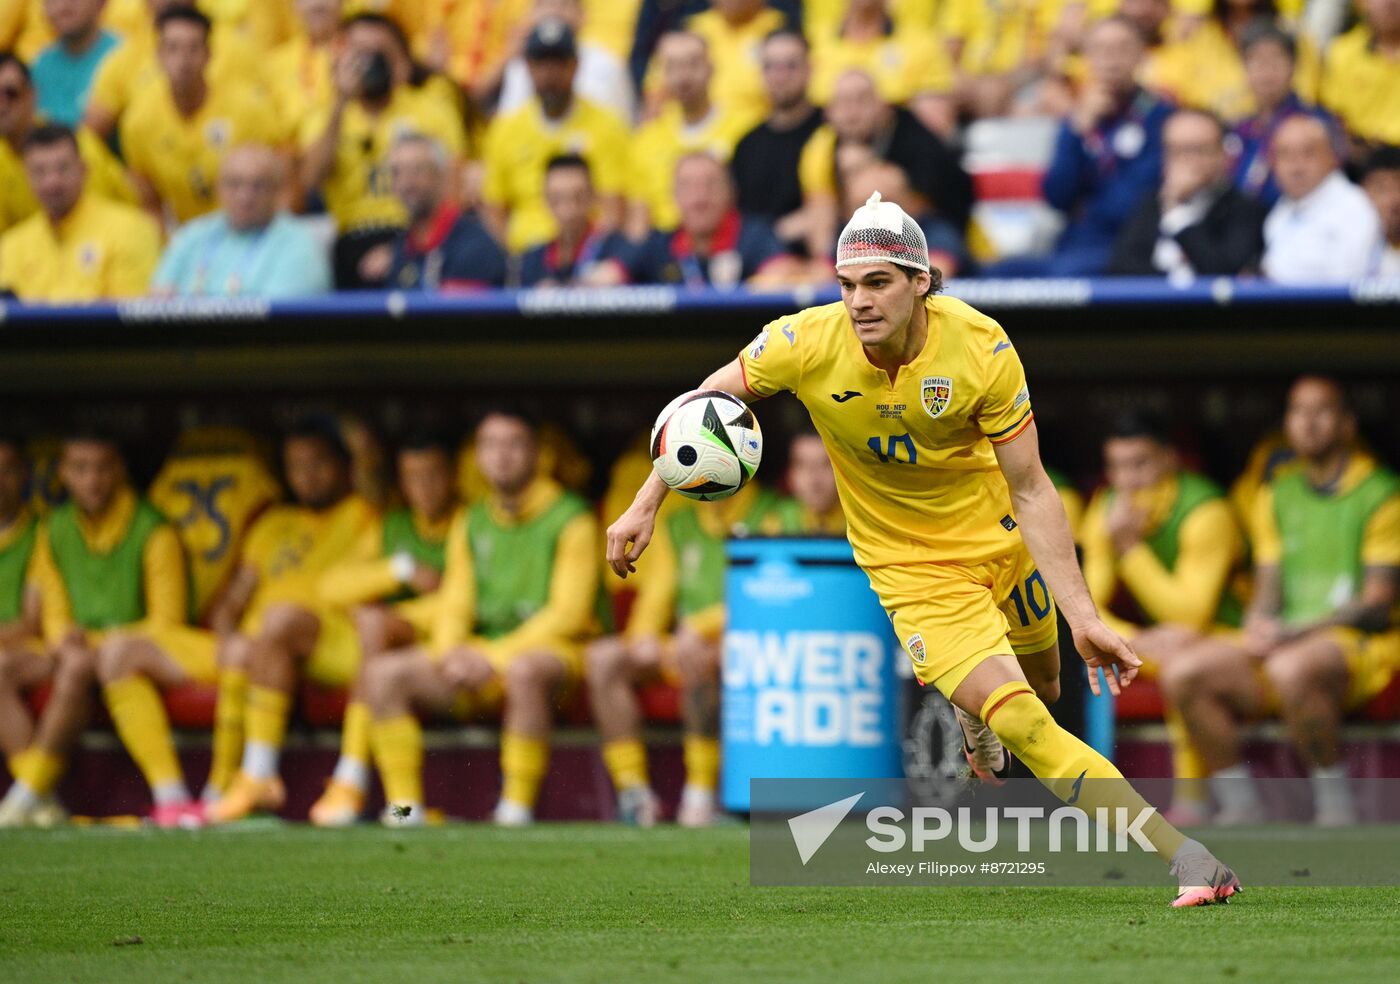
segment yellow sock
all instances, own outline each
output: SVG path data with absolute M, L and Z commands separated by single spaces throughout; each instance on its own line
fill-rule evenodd
M 240 668 L 224 668 L 219 675 L 219 687 L 215 713 L 210 771 L 208 785 L 220 792 L 226 789 L 238 770 L 243 751 L 245 713 L 248 679 L 246 671 Z
M 603 743 L 602 756 L 615 788 L 620 791 L 629 788 L 648 785 L 647 759 L 644 745 L 637 739 L 617 739 Z
M 245 717 L 246 737 L 248 741 L 261 743 L 279 750 L 284 742 L 287 722 L 291 704 L 291 695 L 278 689 L 249 684 L 247 695 Z
M 157 689 L 148 678 L 133 675 L 107 684 L 103 688 L 104 698 L 118 735 L 152 789 L 183 782 L 183 775 L 174 748 L 168 719 Z
M 1116 818 L 1115 808 L 1125 808 L 1130 819 L 1149 806 L 1106 758 L 1059 726 L 1029 686 L 1019 681 L 996 688 L 983 705 L 980 715 L 1002 742 L 1047 788 L 1064 802 L 1072 802 L 1094 819 L 1098 807 L 1108 808 L 1108 817 Z M 1156 813 L 1140 828 L 1161 857 L 1169 861 L 1186 838 Z
M 422 782 L 423 744 L 421 725 L 413 714 L 371 722 L 370 741 L 374 762 L 379 771 L 384 787 L 386 800 L 392 805 L 419 804 L 424 803 Z
M 501 741 L 501 766 L 503 774 L 502 799 L 529 808 L 533 808 L 548 765 L 549 749 L 547 741 L 510 732 L 504 732 Z
M 47 796 L 55 788 L 64 768 L 64 759 L 37 746 L 31 746 L 8 758 L 7 764 L 12 777 L 15 781 L 23 783 L 31 792 L 40 797 Z
M 368 705 L 361 701 L 351 701 L 347 706 L 343 717 L 342 736 L 340 755 L 342 759 L 348 759 L 368 765 L 370 757 L 370 731 L 372 724 L 372 718 Z
M 1209 800 L 1206 780 L 1208 773 L 1179 712 L 1170 706 L 1165 713 L 1165 722 L 1171 744 L 1174 778 L 1173 798 L 1176 802 L 1205 805 Z
M 686 776 L 685 783 L 688 787 L 713 791 L 718 785 L 720 758 L 720 746 L 717 738 L 691 734 L 685 734 L 683 741 L 683 754 Z

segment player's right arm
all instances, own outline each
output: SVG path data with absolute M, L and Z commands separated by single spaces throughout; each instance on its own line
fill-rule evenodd
M 625 579 L 629 573 L 635 573 L 635 564 L 653 537 L 656 515 L 669 489 L 653 470 L 636 495 L 632 504 L 607 530 L 607 562 L 618 576 Z M 700 389 L 717 389 L 743 396 L 749 401 L 761 398 L 748 387 L 740 358 L 736 358 L 714 372 L 701 384 Z
M 237 567 L 229 581 L 210 611 L 210 627 L 219 637 L 235 634 L 259 584 L 257 568 L 245 562 Z

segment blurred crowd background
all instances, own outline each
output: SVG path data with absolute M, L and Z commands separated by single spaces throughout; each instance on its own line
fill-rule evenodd
M 1263 276 L 1282 283 L 1331 283 L 1400 272 L 1400 0 L 713 0 L 37 0 L 0 0 L 0 285 L 22 301 L 75 303 L 146 295 L 298 297 L 354 289 L 469 291 L 510 286 L 664 284 L 725 289 L 830 283 L 833 240 L 843 218 L 876 191 L 920 218 L 939 268 L 956 276 Z

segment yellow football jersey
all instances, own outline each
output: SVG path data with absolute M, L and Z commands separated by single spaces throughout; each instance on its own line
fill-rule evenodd
M 430 137 L 441 143 L 452 158 L 459 159 L 465 155 L 466 139 L 460 117 L 452 105 L 436 97 L 436 89 L 399 87 L 384 111 L 372 119 L 358 102 L 349 102 L 343 113 L 334 167 L 322 186 L 327 208 L 334 215 L 341 230 L 375 227 L 400 227 L 407 222 L 402 206 L 390 192 L 386 162 L 387 154 L 401 134 L 415 133 Z M 303 148 L 310 146 L 325 132 L 329 121 L 329 106 L 313 111 L 302 124 L 300 138 Z
M 89 130 L 81 127 L 77 132 L 79 152 L 89 172 L 84 190 L 100 197 L 129 204 L 136 204 L 136 195 L 124 168 L 103 142 Z M 26 176 L 21 158 L 8 141 L 0 140 L 0 232 L 5 230 L 40 210 Z
M 641 0 L 582 0 L 584 16 L 579 38 L 581 42 L 596 44 L 606 49 L 625 63 L 630 56 Z
M 576 97 L 567 117 L 554 123 L 545 119 L 536 100 L 495 119 L 487 129 L 484 147 L 483 201 L 510 210 L 506 244 L 512 253 L 551 239 L 556 233 L 554 220 L 545 203 L 543 191 L 546 164 L 554 156 L 567 153 L 580 154 L 589 164 L 595 189 L 601 195 L 622 195 L 626 181 L 628 134 L 620 118 L 588 100 Z
M 198 6 L 216 25 L 225 25 L 243 36 L 260 50 L 265 51 L 287 40 L 297 28 L 297 19 L 294 4 L 281 0 L 200 0 Z
M 772 321 L 740 355 L 747 388 L 758 397 L 790 390 L 805 404 L 831 459 L 856 561 L 864 568 L 926 562 L 981 563 L 1022 545 L 1011 511 L 1010 493 L 991 445 L 1016 439 L 1031 423 L 1032 414 L 1024 369 L 1002 326 L 956 298 L 930 296 L 927 300 L 928 337 L 922 352 L 898 372 L 895 382 L 868 361 L 842 302 L 816 307 Z
M 1371 30 L 1362 24 L 1333 41 L 1326 51 L 1321 76 L 1320 103 L 1339 116 L 1351 134 L 1363 140 L 1389 144 L 1400 144 L 1400 60 L 1389 57 L 1377 49 Z
M 943 39 L 936 32 L 926 31 L 897 34 L 867 42 L 859 42 L 837 37 L 815 43 L 812 53 L 813 71 L 808 93 L 815 103 L 823 106 L 831 97 L 837 78 L 849 69 L 864 69 L 872 76 L 882 97 L 889 103 L 903 104 L 915 96 L 930 93 L 950 93 L 953 87 L 954 77 Z
M 285 145 L 285 130 L 279 125 L 278 116 L 247 87 L 211 85 L 204 103 L 194 116 L 186 119 L 177 111 L 167 85 L 159 84 L 142 91 L 121 122 L 122 143 L 130 169 L 151 182 L 163 204 L 181 224 L 217 208 L 216 180 L 224 154 L 239 144 L 254 143 L 277 147 Z
M 257 514 L 279 496 L 279 486 L 261 461 L 249 452 L 231 449 L 223 452 L 199 453 L 175 453 L 167 459 L 152 484 L 147 497 L 171 520 L 184 547 L 190 578 L 192 612 L 198 619 L 225 581 L 236 562 L 240 541 Z
M 75 303 L 144 296 L 160 254 L 160 232 L 153 220 L 141 210 L 85 192 L 73 210 L 55 227 L 42 212 L 31 215 L 0 237 L 0 287 L 9 289 L 26 302 Z
M 703 123 L 693 126 L 685 125 L 679 105 L 671 101 L 664 107 L 658 116 L 641 127 L 633 139 L 629 156 L 631 173 L 627 185 L 628 199 L 647 204 L 653 227 L 660 229 L 675 229 L 680 220 L 673 189 L 676 163 L 687 154 L 701 150 L 727 163 L 738 141 L 760 120 L 749 112 L 729 110 L 715 105 Z
M 332 61 L 329 46 L 315 46 L 303 32 L 273 50 L 267 66 L 268 85 L 276 100 L 281 117 L 293 131 L 299 133 L 306 119 L 314 113 L 327 111 L 333 99 Z
M 89 108 L 112 120 L 118 120 L 130 107 L 137 96 L 161 80 L 163 75 L 156 57 L 154 28 L 148 22 L 142 30 L 127 35 L 122 44 L 103 60 L 95 74 L 89 96 Z M 216 23 L 210 35 L 210 60 L 206 77 L 212 87 L 239 86 L 262 86 L 264 70 L 264 54 L 237 31 Z
M 244 628 L 249 631 L 255 630 L 267 605 L 284 602 L 315 608 L 320 604 L 318 580 L 332 565 L 373 560 L 374 554 L 361 553 L 370 542 L 365 533 L 377 522 L 377 513 L 367 500 L 352 494 L 330 509 L 320 512 L 294 505 L 274 506 L 256 521 L 248 534 L 241 561 L 257 573 L 258 585 L 244 618 Z

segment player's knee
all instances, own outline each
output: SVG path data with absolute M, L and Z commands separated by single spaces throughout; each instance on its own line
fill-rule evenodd
M 367 655 L 381 652 L 389 648 L 391 639 L 391 618 L 386 610 L 377 606 L 362 606 L 354 609 L 351 614 L 361 645 L 363 653 Z
M 718 646 L 696 637 L 678 637 L 675 652 L 677 666 L 683 685 L 690 686 L 711 682 L 718 676 L 719 662 Z
M 585 662 L 588 680 L 592 683 L 602 684 L 615 681 L 623 674 L 625 666 L 626 648 L 625 642 L 620 636 L 598 638 L 585 649 Z
M 260 635 L 266 640 L 283 645 L 293 643 L 301 633 L 306 632 L 308 620 L 315 617 L 299 606 L 288 603 L 270 605 L 264 615 Z
M 20 668 L 19 664 L 20 660 L 18 653 L 6 647 L 0 647 L 0 688 L 13 689 L 17 687 L 19 683 Z
M 406 660 L 381 658 L 364 663 L 361 670 L 362 695 L 371 712 L 378 716 L 404 700 L 410 668 Z
M 87 686 L 96 680 L 96 653 L 86 646 L 64 646 L 57 652 L 57 664 L 55 672 L 55 689 Z
M 234 634 L 223 639 L 218 646 L 217 661 L 220 669 L 239 670 L 247 670 L 250 664 L 252 643 L 249 638 L 241 634 Z
M 516 700 L 523 696 L 546 694 L 552 689 L 559 675 L 557 661 L 549 655 L 540 653 L 526 653 L 512 660 L 506 668 L 502 676 L 506 693 Z
M 1045 705 L 1051 705 L 1058 701 L 1061 695 L 1061 686 L 1058 678 L 1045 678 L 1031 682 L 1036 694 Z
M 139 641 L 130 636 L 118 634 L 106 639 L 97 652 L 96 661 L 96 672 L 98 680 L 104 685 L 137 674 L 141 668 L 141 646 Z
M 1169 700 L 1180 701 L 1200 694 L 1209 684 L 1211 677 L 1209 665 L 1210 661 L 1197 652 L 1188 650 L 1161 664 L 1158 678 L 1160 686 Z

